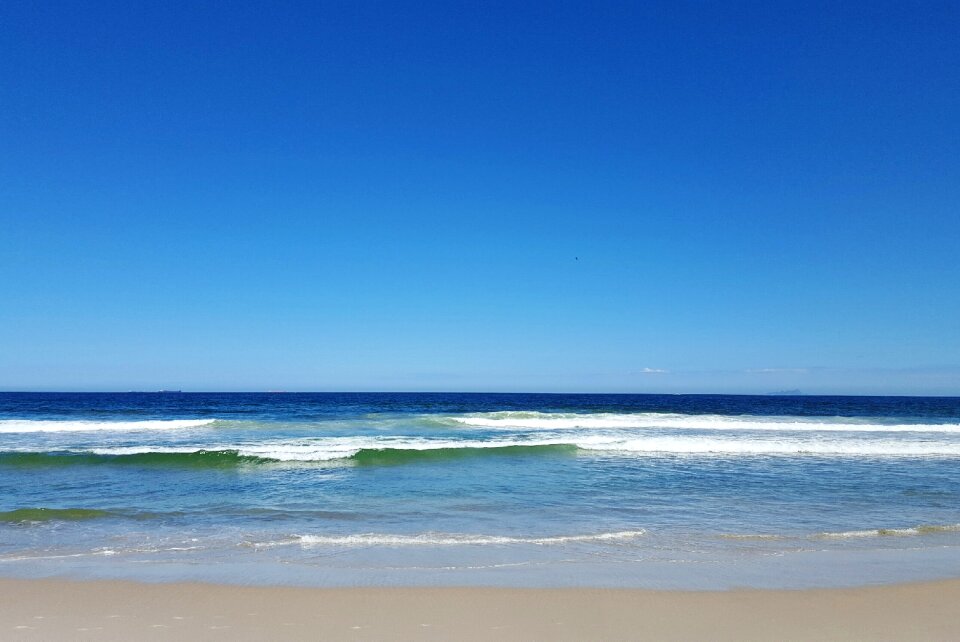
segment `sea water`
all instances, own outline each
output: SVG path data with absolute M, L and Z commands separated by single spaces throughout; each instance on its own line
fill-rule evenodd
M 960 398 L 665 395 L 163 393 L 81 394 L 0 393 L 0 576 L 114 578 L 329 586 L 374 585 L 632 586 L 662 588 L 794 587 L 851 585 L 960 576 Z

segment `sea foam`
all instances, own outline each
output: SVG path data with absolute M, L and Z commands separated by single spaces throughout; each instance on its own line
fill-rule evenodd
M 581 454 L 620 456 L 690 456 L 715 457 L 805 455 L 827 457 L 960 457 L 960 442 L 953 440 L 926 440 L 886 438 L 870 439 L 861 437 L 786 435 L 770 438 L 676 434 L 599 433 L 591 431 L 567 431 L 561 434 L 537 439 L 509 436 L 486 440 L 425 438 L 409 436 L 332 437 L 290 442 L 240 443 L 200 443 L 193 445 L 163 446 L 155 445 L 107 447 L 65 450 L 46 454 L 23 451 L 0 452 L 0 463 L 28 462 L 28 454 L 40 462 L 54 458 L 73 458 L 73 463 L 90 463 L 77 455 L 95 455 L 110 459 L 134 458 L 147 464 L 146 455 L 168 456 L 164 461 L 170 463 L 188 460 L 170 457 L 177 455 L 197 462 L 202 457 L 221 466 L 227 459 L 239 463 L 294 462 L 338 462 L 359 465 L 387 465 L 483 457 L 526 456 L 565 456 Z
M 171 430 L 205 426 L 214 423 L 216 419 L 151 420 L 131 421 L 94 421 L 58 420 L 28 420 L 14 419 L 12 420 L 0 420 L 0 433 L 71 432 Z
M 630 429 L 670 429 L 756 431 L 872 432 L 929 432 L 960 433 L 960 423 L 883 423 L 868 418 L 773 416 L 745 416 L 695 415 L 664 413 L 557 413 L 535 412 L 492 412 L 461 416 L 450 416 L 450 420 L 461 425 L 480 428 L 511 430 Z
M 592 534 L 564 535 L 545 537 L 524 537 L 439 533 L 427 533 L 408 535 L 368 533 L 337 536 L 305 535 L 299 536 L 296 541 L 305 546 L 442 546 L 491 545 L 513 545 L 517 544 L 540 545 L 554 545 L 579 542 L 602 542 L 625 541 L 641 537 L 647 532 L 643 529 L 621 531 Z

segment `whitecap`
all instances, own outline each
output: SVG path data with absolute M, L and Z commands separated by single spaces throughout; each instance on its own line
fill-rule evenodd
M 692 415 L 668 413 L 551 413 L 529 412 L 493 412 L 449 417 L 450 421 L 466 426 L 489 429 L 516 430 L 625 429 L 672 429 L 705 430 L 850 432 L 927 432 L 960 433 L 960 423 L 881 423 L 876 418 L 854 417 L 829 417 Z
M 103 421 L 81 420 L 33 420 L 9 419 L 0 421 L 0 433 L 71 432 L 126 431 L 171 430 L 200 427 L 214 423 L 216 419 L 147 420 L 135 421 Z

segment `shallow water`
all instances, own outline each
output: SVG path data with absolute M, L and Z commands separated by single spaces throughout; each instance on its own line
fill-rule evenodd
M 316 585 L 414 584 L 573 585 L 714 588 L 734 586 L 829 586 L 960 576 L 960 398 L 771 397 L 668 395 L 244 394 L 36 394 L 0 393 L 0 574 L 26 576 L 122 577 Z

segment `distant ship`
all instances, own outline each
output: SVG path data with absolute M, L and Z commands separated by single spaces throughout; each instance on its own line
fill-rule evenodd
M 158 390 L 157 393 L 182 393 L 182 390 L 167 390 L 163 389 L 165 390 Z

